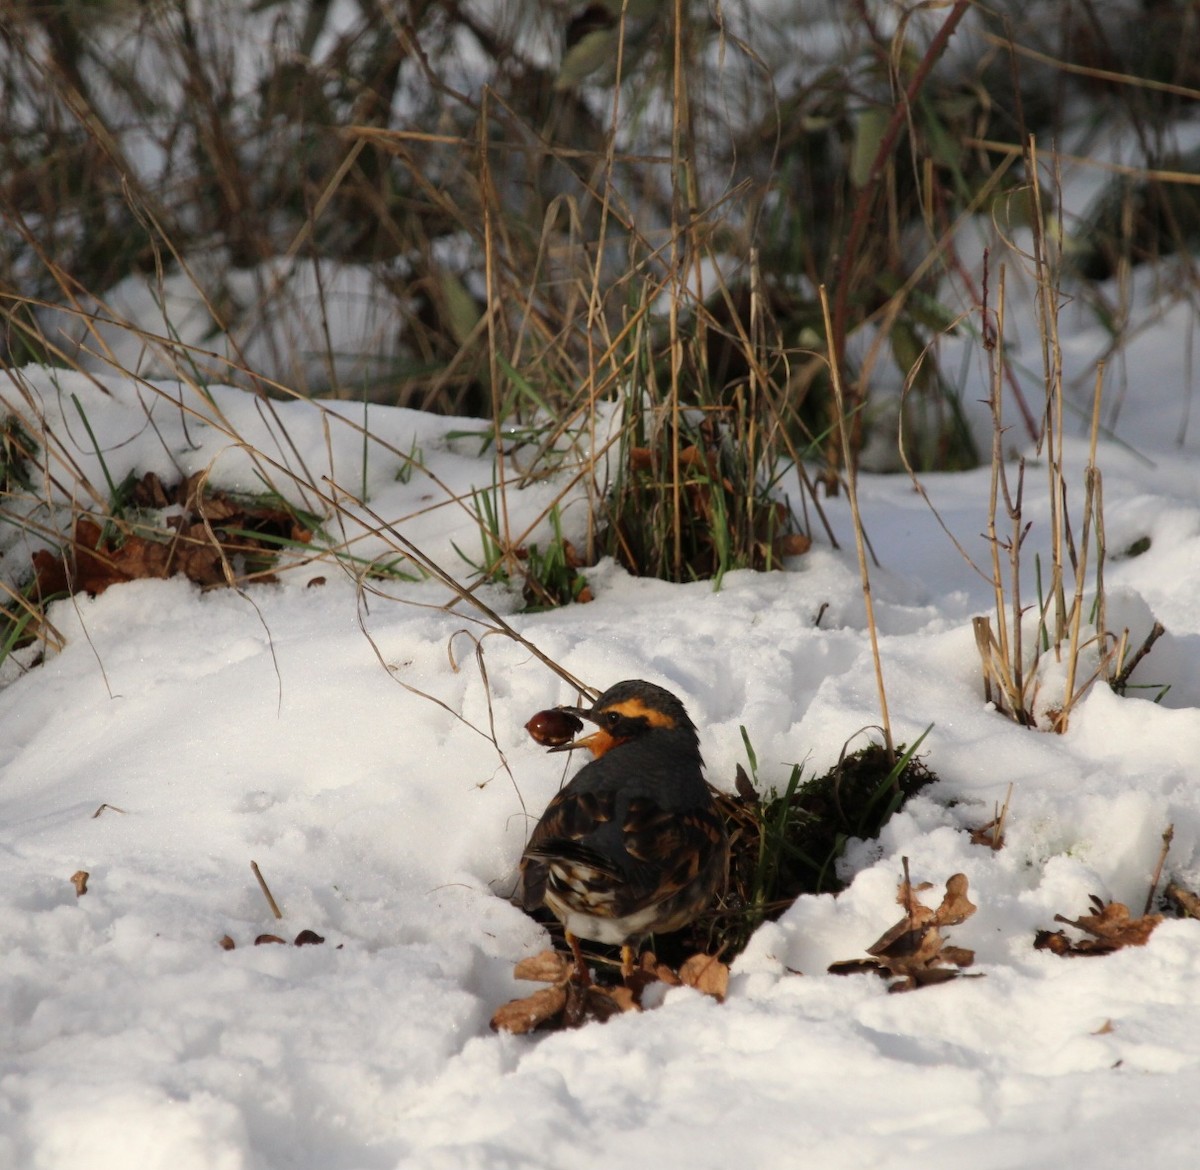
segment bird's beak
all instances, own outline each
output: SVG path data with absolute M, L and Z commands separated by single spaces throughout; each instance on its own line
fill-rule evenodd
M 589 734 L 560 745 L 548 748 L 548 752 L 566 752 L 581 748 L 586 748 L 595 752 L 596 739 L 603 733 L 598 730 Z M 594 721 L 591 709 L 567 706 L 561 706 L 553 709 L 583 719 Z

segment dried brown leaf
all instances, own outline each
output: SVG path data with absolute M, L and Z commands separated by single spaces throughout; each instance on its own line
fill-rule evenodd
M 697 954 L 688 958 L 679 969 L 678 976 L 681 982 L 715 998 L 719 1001 L 723 1001 L 728 991 L 729 979 L 729 968 L 725 963 L 715 957 L 702 954 Z
M 1056 920 L 1064 921 L 1101 939 L 1112 942 L 1118 946 L 1145 945 L 1153 931 L 1162 920 L 1162 914 L 1150 914 L 1137 918 L 1132 918 L 1128 907 L 1122 903 L 1112 902 L 1104 906 L 1098 914 L 1086 915 L 1074 921 L 1056 916 Z
M 951 876 L 946 883 L 946 893 L 941 903 L 933 914 L 932 923 L 938 927 L 947 927 L 961 924 L 974 914 L 977 908 L 967 897 L 968 879 L 964 874 L 958 873 Z
M 264 933 L 256 937 L 254 941 L 255 946 L 266 944 L 275 944 L 286 945 L 286 940 L 279 936 L 274 934 Z
M 226 934 L 218 941 L 221 948 L 227 951 L 235 949 L 236 945 L 232 937 Z
M 517 963 L 514 969 L 514 977 L 519 980 L 549 983 L 560 983 L 569 977 L 573 969 L 571 962 L 555 950 L 549 949 L 536 955 L 524 958 Z
M 738 796 L 747 801 L 753 803 L 759 803 L 759 796 L 743 766 L 739 763 L 736 768 L 735 779 L 735 790 Z
M 910 971 L 887 987 L 889 994 L 902 993 L 948 982 L 959 977 L 961 972 L 951 967 L 927 967 Z
M 319 945 L 325 943 L 325 938 L 310 929 L 306 929 L 299 932 L 294 940 L 293 945 L 298 947 L 308 945 Z
M 1200 897 L 1196 893 L 1184 886 L 1177 880 L 1171 880 L 1164 889 L 1164 896 L 1178 911 L 1182 916 L 1200 919 Z
M 974 964 L 975 953 L 972 949 L 946 945 L 941 948 L 939 955 L 940 960 L 960 968 L 965 968 Z
M 1034 941 L 1035 949 L 1047 949 L 1064 957 L 1104 955 L 1125 947 L 1145 945 L 1153 931 L 1163 919 L 1162 914 L 1149 914 L 1133 919 L 1127 906 L 1118 902 L 1105 903 L 1094 895 L 1090 899 L 1095 912 L 1075 919 L 1055 914 L 1055 921 L 1070 925 L 1092 937 L 1074 940 L 1061 931 L 1038 931 Z
M 1034 948 L 1040 950 L 1044 949 L 1056 954 L 1067 956 L 1074 953 L 1072 940 L 1062 931 L 1039 930 L 1035 933 Z
M 87 885 L 90 875 L 88 871 L 79 870 L 74 873 L 70 879 L 75 889 L 77 898 L 87 893 Z
M 597 988 L 591 989 L 597 992 L 608 996 L 617 1006 L 621 1012 L 640 1011 L 641 1007 L 632 988 L 620 985 L 609 988 Z
M 493 1031 L 504 1031 L 515 1034 L 526 1034 L 562 1012 L 567 1003 L 567 992 L 564 987 L 553 986 L 540 989 L 527 997 L 510 1001 L 498 1009 L 491 1018 L 490 1025 Z
M 866 949 L 872 959 L 843 961 L 830 965 L 829 972 L 837 974 L 871 972 L 898 978 L 888 991 L 906 991 L 933 984 L 945 982 L 958 976 L 961 969 L 974 962 L 974 951 L 946 944 L 939 928 L 959 924 L 975 913 L 976 907 L 967 897 L 968 879 L 962 874 L 954 874 L 946 883 L 943 899 L 935 911 L 920 902 L 917 894 L 932 888 L 930 882 L 913 886 L 907 876 L 899 883 L 897 900 L 906 910 L 906 916 Z
M 805 554 L 810 550 L 812 543 L 810 536 L 799 533 L 790 533 L 779 537 L 776 542 L 778 556 L 796 556 Z
M 980 845 L 996 851 L 1003 847 L 1004 839 L 998 818 L 994 818 L 983 825 L 969 831 L 969 839 L 972 844 Z

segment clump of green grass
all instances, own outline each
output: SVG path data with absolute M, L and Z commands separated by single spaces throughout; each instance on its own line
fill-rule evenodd
M 743 949 L 751 934 L 763 921 L 778 918 L 800 895 L 836 892 L 844 887 L 835 867 L 850 838 L 873 839 L 905 801 L 938 779 L 916 753 L 929 729 L 910 746 L 899 745 L 894 760 L 884 744 L 873 743 L 844 755 L 825 774 L 804 779 L 802 765 L 794 764 L 783 787 L 762 792 L 755 752 L 743 727 L 749 774 L 740 767 L 735 794 L 715 794 L 726 820 L 731 846 L 728 886 L 721 908 L 709 919 L 689 929 L 696 936 L 688 941 L 711 954 L 716 947 L 727 961 Z

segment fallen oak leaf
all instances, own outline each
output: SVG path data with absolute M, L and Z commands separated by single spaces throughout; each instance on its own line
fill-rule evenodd
M 529 996 L 510 1001 L 498 1008 L 491 1018 L 490 1026 L 493 1031 L 503 1031 L 515 1034 L 526 1034 L 560 1014 L 567 1004 L 567 989 L 561 986 L 553 986 L 540 989 Z
M 572 1029 L 580 1027 L 592 1020 L 602 1023 L 616 1015 L 629 1011 L 641 1011 L 640 1005 L 636 1001 L 632 989 L 621 986 L 608 988 L 591 985 L 585 987 L 576 982 L 571 982 L 566 986 L 567 1000 L 563 1013 L 563 1026 Z
M 887 989 L 889 994 L 897 994 L 917 990 L 922 987 L 941 984 L 960 978 L 982 978 L 982 974 L 977 973 L 965 977 L 960 971 L 950 967 L 927 967 L 909 971 L 901 978 L 890 984 Z
M 88 871 L 79 870 L 74 873 L 70 879 L 75 889 L 77 898 L 87 893 L 87 885 L 90 875 Z
M 1169 881 L 1163 892 L 1164 898 L 1173 905 L 1181 916 L 1200 919 L 1200 896 L 1181 884 L 1177 879 Z
M 898 886 L 897 901 L 906 909 L 906 916 L 882 935 L 867 951 L 870 959 L 842 961 L 829 965 L 828 972 L 835 974 L 876 973 L 883 977 L 895 977 L 896 982 L 889 986 L 889 992 L 901 992 L 948 981 L 960 976 L 961 970 L 974 962 L 974 952 L 966 948 L 948 945 L 941 936 L 940 927 L 960 924 L 976 912 L 976 906 L 967 898 L 968 880 L 962 873 L 952 875 L 945 884 L 945 894 L 936 910 L 925 906 L 916 895 L 932 887 L 929 882 L 914 886 L 909 879 L 905 860 L 905 875 Z
M 682 981 L 678 974 L 666 964 L 659 961 L 653 951 L 646 951 L 641 954 L 640 964 L 641 968 L 649 978 L 647 981 L 658 981 L 670 986 L 682 986 Z
M 1034 949 L 1045 949 L 1064 957 L 1105 955 L 1128 946 L 1142 946 L 1147 943 L 1152 932 L 1163 919 L 1162 914 L 1149 914 L 1133 919 L 1126 904 L 1115 902 L 1105 903 L 1093 895 L 1090 899 L 1096 912 L 1073 920 L 1057 913 L 1054 920 L 1073 927 L 1092 937 L 1074 940 L 1061 931 L 1039 931 L 1035 936 Z
M 1046 950 L 1061 956 L 1069 956 L 1075 953 L 1081 953 L 1074 950 L 1075 944 L 1063 931 L 1038 930 L 1035 934 L 1033 946 L 1038 950 Z
M 1145 945 L 1150 935 L 1164 917 L 1160 914 L 1144 915 L 1136 919 L 1131 917 L 1128 907 L 1120 902 L 1111 902 L 1102 907 L 1098 914 L 1085 915 L 1076 920 L 1068 919 L 1060 915 L 1055 915 L 1055 920 L 1066 923 L 1104 940 L 1115 942 L 1118 946 Z
M 641 1007 L 632 988 L 620 985 L 607 988 L 592 988 L 591 990 L 606 996 L 623 1012 L 640 1011 Z
M 776 543 L 778 556 L 798 556 L 807 553 L 811 547 L 812 541 L 810 537 L 801 533 L 789 533 L 778 537 Z
M 972 965 L 975 957 L 975 952 L 971 949 L 948 945 L 944 945 L 939 953 L 939 957 L 942 961 L 962 969 Z
M 304 929 L 298 933 L 293 944 L 298 947 L 308 945 L 317 945 L 325 943 L 325 938 L 310 929 Z
M 729 967 L 717 957 L 701 954 L 694 954 L 679 967 L 678 978 L 684 984 L 713 997 L 719 1002 L 723 1002 L 728 991 L 729 981 Z
M 568 979 L 574 967 L 565 957 L 555 950 L 550 949 L 520 960 L 514 968 L 514 977 L 519 980 L 550 983 L 558 983 Z
M 978 908 L 967 898 L 968 880 L 965 874 L 958 873 L 951 876 L 946 883 L 946 893 L 940 905 L 933 913 L 932 922 L 936 927 L 947 927 L 961 924 L 974 914 Z

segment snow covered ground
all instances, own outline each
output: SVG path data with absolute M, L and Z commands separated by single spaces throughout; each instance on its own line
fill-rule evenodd
M 1149 551 L 1109 563 L 1110 625 L 1129 625 L 1135 646 L 1158 617 L 1168 629 L 1133 679 L 1169 691 L 1161 703 L 1093 687 L 1062 737 L 1021 729 L 984 706 L 970 616 L 989 609 L 990 587 L 964 563 L 906 477 L 864 477 L 859 490 L 880 564 L 873 582 L 896 739 L 911 741 L 932 722 L 924 750 L 942 782 L 894 817 L 878 843 L 852 843 L 843 895 L 803 898 L 738 958 L 725 1004 L 679 988 L 657 1010 L 541 1037 L 493 1035 L 487 1023 L 496 1006 L 531 989 L 511 978 L 513 963 L 547 945 L 545 932 L 507 902 L 526 831 L 563 779 L 564 762 L 529 741 L 522 725 L 535 710 L 576 697 L 528 651 L 500 635 L 482 639 L 486 686 L 471 642 L 485 631 L 435 583 L 388 586 L 392 598 L 359 595 L 351 578 L 329 563 L 297 567 L 273 585 L 203 593 L 182 580 L 135 582 L 52 608 L 67 648 L 0 689 L 0 1165 L 50 1170 L 380 1170 L 387 1168 L 686 1166 L 938 1167 L 1189 1166 L 1194 1145 L 1189 1105 L 1200 1095 L 1200 922 L 1167 919 L 1144 947 L 1075 960 L 1032 949 L 1035 931 L 1087 912 L 1091 894 L 1142 910 L 1166 825 L 1175 826 L 1166 872 L 1200 885 L 1200 466 L 1194 432 L 1178 443 L 1185 362 L 1181 328 L 1168 316 L 1134 342 L 1117 438 L 1100 444 L 1109 550 L 1150 537 Z M 729 787 L 748 729 L 764 784 L 783 784 L 794 761 L 823 772 L 854 733 L 879 720 L 862 600 L 843 498 L 828 504 L 843 550 L 820 543 L 781 574 L 731 574 L 721 590 L 633 579 L 609 562 L 588 571 L 594 603 L 509 620 L 549 656 L 592 686 L 643 676 L 678 692 L 698 723 L 710 779 Z M 235 434 L 275 461 L 366 493 L 374 510 L 456 572 L 479 547 L 475 524 L 444 496 L 492 481 L 472 423 L 373 407 L 365 472 L 359 408 L 280 404 L 273 419 L 252 396 L 218 389 L 207 407 L 187 390 L 28 368 L 0 388 L 8 405 L 37 410 L 92 484 L 105 480 L 73 395 L 95 432 L 110 473 L 211 469 L 212 483 L 253 489 L 259 472 Z M 894 898 L 904 856 L 916 881 L 966 873 L 978 914 L 949 932 L 984 976 L 896 997 L 876 977 L 826 975 L 830 961 L 855 958 L 900 916 Z M 925 480 L 949 528 L 982 558 L 989 470 Z M 1013 785 L 1007 844 L 997 853 L 971 843 L 964 829 L 985 823 Z M 1030 551 L 1046 539 L 1045 477 L 1029 473 Z M 554 485 L 510 495 L 515 527 L 544 508 Z M 291 938 L 306 928 L 325 936 L 324 946 L 252 945 L 264 931 Z M 1066 342 L 1082 364 L 1103 350 L 1104 337 L 1077 328 Z M 276 922 L 250 870 L 257 861 L 284 913 Z M 1066 453 L 1081 485 L 1086 446 L 1076 439 Z M 184 424 L 169 400 L 178 394 L 194 411 Z M 353 546 L 364 557 L 382 551 L 374 537 Z M 489 588 L 488 602 L 509 612 L 512 600 Z M 91 875 L 83 897 L 70 882 L 79 869 Z

